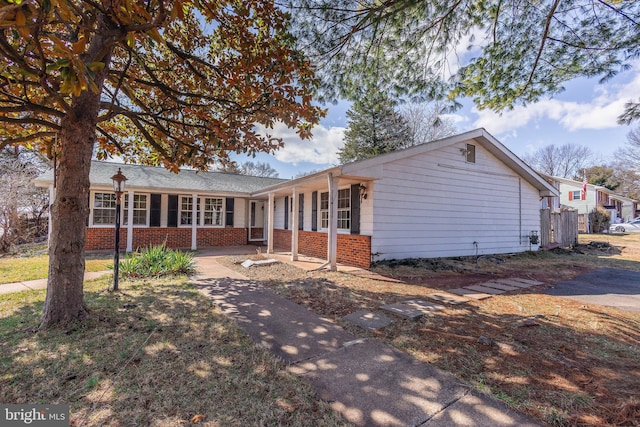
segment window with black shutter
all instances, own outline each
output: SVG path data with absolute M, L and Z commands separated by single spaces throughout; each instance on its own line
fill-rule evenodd
M 150 194 L 150 227 L 159 227 L 161 219 L 161 194 Z
M 298 230 L 303 230 L 303 226 L 304 226 L 303 222 L 304 218 L 304 194 L 300 194 L 299 196 L 298 213 Z
M 360 234 L 360 197 L 359 192 L 360 184 L 355 184 L 351 186 L 351 219 L 350 230 L 351 234 Z
M 311 227 L 312 231 L 317 231 L 317 203 L 318 193 L 319 192 L 316 191 L 312 192 L 312 201 L 311 199 L 312 205 Z
M 288 229 L 289 217 L 289 197 L 287 196 L 285 196 L 284 203 L 284 229 Z
M 168 200 L 167 223 L 167 227 L 177 227 L 178 223 L 178 195 L 168 195 Z
M 226 198 L 226 202 L 225 211 L 226 219 L 225 223 L 227 227 L 233 227 L 234 223 L 234 198 Z

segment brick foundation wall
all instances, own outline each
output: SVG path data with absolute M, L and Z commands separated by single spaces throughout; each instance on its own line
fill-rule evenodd
M 344 264 L 351 265 L 362 268 L 369 268 L 371 259 L 371 236 L 338 234 L 337 237 L 337 261 Z M 327 255 L 327 245 L 328 237 L 327 233 L 303 231 L 299 231 L 298 236 L 298 246 L 300 254 L 319 258 L 326 259 Z M 287 250 L 291 250 L 291 230 L 286 230 L 276 229 L 274 232 L 274 247 Z
M 153 227 L 151 228 L 134 228 L 132 246 L 134 250 L 141 247 L 161 244 L 166 241 L 167 247 L 174 248 L 191 248 L 191 228 L 165 228 Z M 197 233 L 197 248 L 219 246 L 227 246 L 246 245 L 248 229 L 244 228 L 198 228 Z M 113 249 L 114 241 L 114 228 L 86 228 L 86 250 L 108 250 Z M 125 251 L 127 239 L 127 228 L 120 228 L 120 249 Z

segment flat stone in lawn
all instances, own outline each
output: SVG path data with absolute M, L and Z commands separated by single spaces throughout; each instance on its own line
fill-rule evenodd
M 427 301 L 421 300 L 409 300 L 402 303 L 405 304 L 423 312 L 425 314 L 429 314 L 446 308 L 445 306 Z
M 509 279 L 528 284 L 532 286 L 541 285 L 545 283 L 539 281 L 514 277 L 516 278 L 511 278 Z
M 468 302 L 471 299 L 462 296 L 453 294 L 448 292 L 440 291 L 442 292 L 436 292 L 425 295 L 426 298 L 454 305 Z
M 342 319 L 350 323 L 368 330 L 376 330 L 384 327 L 394 322 L 385 316 L 377 313 L 366 310 L 361 310 L 343 317 Z
M 417 320 L 425 314 L 422 311 L 408 305 L 395 303 L 397 304 L 389 304 L 381 306 L 380 305 L 380 309 L 387 311 L 397 316 L 411 320 Z
M 510 279 L 496 279 L 495 282 L 508 285 L 510 286 L 514 286 L 522 289 L 534 286 L 533 284 L 527 283 L 513 279 L 509 278 Z
M 482 293 L 495 295 L 504 293 L 506 291 L 502 290 L 484 286 L 482 285 L 469 285 L 471 286 L 466 286 L 463 288 L 468 289 Z
M 510 286 L 502 283 L 492 282 L 484 282 L 479 285 L 479 286 L 488 287 L 505 291 L 511 291 L 521 289 L 521 288 L 513 286 Z
M 473 291 L 468 289 L 462 288 L 456 288 L 458 289 L 453 289 L 448 291 L 448 292 L 459 295 L 469 298 L 479 300 L 488 298 L 492 296 L 491 294 Z

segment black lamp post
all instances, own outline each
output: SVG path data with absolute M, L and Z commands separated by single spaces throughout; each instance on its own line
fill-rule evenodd
M 121 197 L 124 192 L 126 178 L 122 173 L 120 167 L 117 173 L 111 177 L 113 181 L 114 190 L 116 198 L 115 227 L 114 265 L 114 281 L 113 290 L 118 291 L 119 263 L 119 255 L 120 233 L 121 202 Z

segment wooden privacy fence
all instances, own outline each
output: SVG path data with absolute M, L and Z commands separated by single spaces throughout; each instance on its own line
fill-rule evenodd
M 578 240 L 578 214 L 576 210 L 564 210 L 552 212 L 550 209 L 543 209 L 540 211 L 541 219 L 541 246 L 545 246 L 555 242 L 563 246 L 570 246 L 576 244 Z

